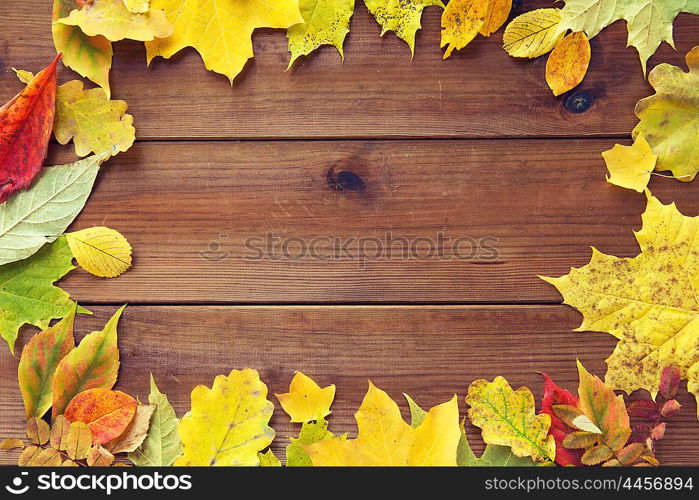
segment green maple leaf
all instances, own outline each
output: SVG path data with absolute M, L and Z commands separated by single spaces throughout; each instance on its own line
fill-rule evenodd
M 616 21 L 623 19 L 628 22 L 628 45 L 634 46 L 638 51 L 645 75 L 647 60 L 652 56 L 663 41 L 668 42 L 674 48 L 672 21 L 682 12 L 699 14 L 699 0 L 565 0 L 566 4 L 561 13 L 561 19 L 560 30 L 584 31 L 591 38 L 597 35 L 603 28 Z
M 52 283 L 74 269 L 72 262 L 73 256 L 65 237 L 61 237 L 53 243 L 46 245 L 31 257 L 20 261 L 0 266 L 0 334 L 7 342 L 12 352 L 14 352 L 14 345 L 20 327 L 26 324 L 34 325 L 42 329 L 48 328 L 50 321 L 67 315 L 74 306 L 74 302 L 69 298 L 69 294 Z M 79 312 L 88 312 L 84 309 L 79 308 Z

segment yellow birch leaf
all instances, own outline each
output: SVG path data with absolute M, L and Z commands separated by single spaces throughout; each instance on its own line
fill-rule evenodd
M 608 170 L 610 174 L 606 179 L 610 183 L 628 189 L 632 189 L 640 193 L 645 190 L 650 180 L 651 174 L 656 165 L 657 157 L 653 152 L 643 135 L 639 135 L 632 146 L 624 146 L 617 144 L 611 149 L 602 153 Z
M 18 460 L 18 466 L 43 467 L 53 467 L 60 466 L 62 462 L 62 459 L 59 451 L 52 448 L 43 449 L 36 446 L 29 446 L 23 450 Z
M 565 303 L 574 307 L 583 314 L 583 321 L 577 331 L 593 331 L 606 332 L 619 339 L 616 348 L 607 360 L 608 368 L 605 381 L 611 388 L 629 393 L 638 389 L 647 389 L 655 398 L 663 368 L 670 365 L 679 366 L 683 378 L 695 381 L 690 390 L 699 398 L 695 377 L 699 368 L 699 297 L 696 292 L 699 288 L 699 217 L 688 217 L 681 214 L 674 204 L 664 205 L 648 193 L 648 205 L 642 217 L 643 227 L 635 235 L 642 252 L 634 258 L 620 258 L 604 254 L 593 248 L 591 262 L 580 268 L 573 268 L 568 275 L 558 278 L 542 278 L 555 286 L 563 296 Z
M 493 33 L 502 27 L 508 18 L 512 8 L 512 0 L 490 0 L 489 7 L 485 20 L 479 31 L 481 35 L 488 37 Z
M 454 49 L 459 50 L 463 48 L 473 40 L 483 26 L 487 15 L 491 0 L 451 0 L 447 5 L 442 15 L 441 22 L 442 29 L 441 38 L 441 47 L 448 46 L 443 56 L 444 59 L 448 58 Z
M 25 443 L 21 439 L 17 438 L 6 438 L 0 442 L 0 450 L 9 450 L 21 448 L 25 448 Z
M 109 74 L 112 63 L 113 52 L 111 42 L 102 36 L 88 36 L 78 27 L 58 23 L 54 21 L 69 15 L 73 10 L 81 8 L 82 4 L 75 0 L 54 0 L 52 18 L 54 22 L 52 28 L 53 41 L 57 52 L 63 53 L 62 62 L 80 75 L 90 80 L 103 88 L 107 96 L 110 97 Z
M 144 441 L 148 433 L 152 416 L 156 408 L 156 405 L 150 405 L 138 404 L 135 414 L 128 426 L 120 436 L 109 442 L 104 447 L 112 454 L 135 451 Z
M 522 14 L 509 23 L 505 31 L 503 39 L 503 46 L 507 53 L 514 57 L 535 58 L 550 52 L 564 35 L 559 29 L 561 18 L 559 9 L 547 8 L 532 11 Z
M 87 36 L 102 36 L 111 42 L 127 39 L 142 41 L 150 41 L 156 38 L 165 38 L 172 34 L 173 28 L 161 10 L 154 10 L 143 13 L 133 13 L 128 10 L 123 0 L 94 0 L 84 4 L 81 10 L 74 10 L 66 17 L 57 19 L 56 23 L 79 27 Z
M 159 55 L 167 59 L 186 47 L 192 47 L 199 52 L 207 69 L 228 76 L 231 82 L 243 69 L 248 59 L 254 56 L 251 37 L 255 29 L 264 27 L 286 29 L 304 20 L 300 12 L 298 0 L 276 0 L 272 2 L 265 0 L 211 0 L 204 2 L 195 2 L 184 0 L 151 0 L 151 10 L 163 10 L 175 29 L 171 36 L 146 42 L 147 56 L 148 63 Z
M 684 72 L 681 68 L 668 64 L 657 65 L 649 74 L 649 82 L 656 90 L 655 94 L 638 102 L 635 112 L 640 122 L 633 131 L 634 137 L 642 133 L 658 157 L 657 170 L 670 170 L 677 179 L 686 182 L 693 180 L 699 171 L 699 45 L 687 53 L 686 60 L 690 72 Z
M 140 14 L 144 13 L 148 11 L 150 7 L 150 0 L 123 0 L 126 7 L 129 12 L 133 13 Z
M 590 44 L 584 32 L 575 32 L 560 40 L 556 45 L 548 59 L 546 67 L 546 80 L 554 95 L 558 96 L 574 88 L 582 82 L 588 70 L 591 54 Z
M 461 435 L 459 424 L 458 403 L 455 395 L 450 401 L 434 407 L 429 411 L 420 425 L 414 428 L 403 420 L 399 407 L 387 394 L 370 383 L 368 391 L 359 410 L 355 415 L 359 432 L 357 438 L 345 440 L 334 438 L 326 439 L 305 447 L 315 466 L 455 466 L 457 448 Z
M 258 453 L 269 446 L 275 435 L 274 431 L 268 424 L 273 412 L 274 405 L 266 399 L 267 387 L 260 379 L 257 371 L 245 367 L 242 371 L 234 370 L 227 376 L 220 375 L 215 379 L 212 389 L 202 385 L 196 387 L 191 393 L 192 405 L 191 411 L 181 419 L 178 429 L 185 453 L 174 462 L 174 466 L 256 466 L 260 464 Z
M 414 55 L 414 49 L 416 33 L 421 27 L 421 18 L 424 9 L 429 6 L 439 6 L 444 8 L 444 3 L 440 0 L 364 0 L 368 10 L 380 25 L 382 29 L 381 36 L 389 31 L 393 31 L 396 35 L 407 43 L 411 51 Z
M 126 271 L 131 265 L 131 258 L 132 248 L 126 238 L 117 231 L 103 226 L 96 226 L 71 233 L 66 233 L 66 238 L 73 253 L 79 265 L 88 272 L 99 277 L 116 277 Z
M 522 457 L 531 456 L 533 460 L 541 462 L 554 460 L 555 454 L 555 442 L 553 436 L 548 435 L 551 419 L 548 414 L 536 414 L 533 393 L 525 386 L 514 391 L 504 377 L 497 377 L 491 382 L 482 379 L 474 381 L 469 387 L 466 401 L 470 406 L 468 413 L 471 422 L 482 429 L 483 440 L 489 444 L 511 447 L 515 456 Z
M 52 133 L 60 144 L 65 145 L 72 139 L 78 156 L 84 157 L 92 152 L 99 153 L 112 149 L 113 154 L 127 151 L 135 140 L 135 129 L 133 125 L 133 115 L 126 114 L 127 102 L 120 100 L 109 100 L 102 88 L 83 89 L 83 83 L 77 79 L 58 86 L 56 96 L 56 110 Z M 13 68 L 19 80 L 27 84 L 34 78 L 33 73 Z
M 48 423 L 42 419 L 37 417 L 30 417 L 27 421 L 25 428 L 25 432 L 27 437 L 33 444 L 44 445 L 50 440 L 50 428 Z
M 285 412 L 291 417 L 291 422 L 302 423 L 318 420 L 323 418 L 331 413 L 330 407 L 332 404 L 335 394 L 335 385 L 331 385 L 321 389 L 313 380 L 299 371 L 295 373 L 290 385 L 288 393 L 280 394 L 275 394 Z
M 287 29 L 287 35 L 291 56 L 289 68 L 298 57 L 307 55 L 323 45 L 334 45 L 344 61 L 343 44 L 346 36 L 349 32 L 350 20 L 354 11 L 354 0 L 301 0 L 299 5 L 304 22 L 296 24 Z
M 87 465 L 91 467 L 107 467 L 111 465 L 114 461 L 114 455 L 100 445 L 94 445 L 90 450 L 86 458 Z
M 92 433 L 88 425 L 82 422 L 73 422 L 69 424 L 68 430 L 61 444 L 61 450 L 66 452 L 70 459 L 75 460 L 81 460 L 87 457 L 91 449 L 93 442 Z

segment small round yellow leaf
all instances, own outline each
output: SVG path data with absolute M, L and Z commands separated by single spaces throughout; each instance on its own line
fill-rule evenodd
M 116 277 L 123 273 L 131 266 L 132 258 L 132 250 L 131 246 L 124 236 L 112 229 L 105 227 L 97 226 L 66 234 L 67 241 L 79 265 L 88 272 L 99 277 Z

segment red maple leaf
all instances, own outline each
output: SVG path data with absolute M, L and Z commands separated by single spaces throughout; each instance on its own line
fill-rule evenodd
M 28 188 L 41 169 L 47 154 L 48 145 L 53 126 L 55 105 L 56 83 L 56 65 L 61 56 L 60 53 L 51 64 L 35 76 L 20 93 L 0 108 L 0 203 L 5 202 L 10 195 L 20 190 Z
M 542 405 L 540 413 L 550 415 L 551 419 L 551 425 L 549 431 L 549 435 L 553 436 L 556 444 L 556 451 L 555 462 L 560 465 L 567 466 L 582 466 L 581 459 L 582 451 L 569 449 L 565 448 L 562 443 L 566 436 L 572 432 L 576 431 L 560 419 L 555 413 L 553 409 L 553 405 L 569 405 L 577 407 L 579 402 L 578 398 L 568 391 L 557 386 L 549 376 L 542 372 L 540 372 L 544 379 L 544 395 L 542 399 Z

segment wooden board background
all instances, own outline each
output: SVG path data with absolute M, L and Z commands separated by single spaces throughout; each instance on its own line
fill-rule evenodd
M 254 36 L 255 58 L 231 87 L 225 77 L 205 71 L 198 55 L 190 50 L 146 69 L 142 44 L 117 43 L 112 80 L 114 97 L 127 100 L 138 130 L 138 143 L 104 167 L 91 198 L 72 228 L 107 225 L 123 232 L 134 246 L 134 268 L 116 280 L 99 280 L 78 269 L 60 283 L 96 315 L 78 318 L 78 337 L 101 326 L 120 303 L 129 303 L 119 330 L 122 364 L 119 388 L 144 397 L 151 371 L 181 416 L 188 408 L 190 389 L 234 368 L 256 367 L 272 392 L 284 392 L 295 370 L 302 370 L 322 384 L 338 384 L 332 424 L 339 431 L 356 431 L 352 418 L 370 379 L 400 401 L 404 391 L 427 407 L 464 392 L 473 379 L 505 375 L 514 386 L 529 385 L 538 396 L 543 388 L 537 371 L 546 371 L 568 389 L 576 387 L 575 357 L 601 376 L 615 341 L 603 333 L 573 333 L 581 318 L 538 275 L 560 275 L 588 261 L 591 246 L 622 257 L 638 253 L 632 231 L 639 228 L 644 196 L 607 185 L 601 153 L 617 142 L 628 143 L 637 100 L 653 92 L 643 78 L 635 50 L 626 48 L 624 23 L 616 23 L 594 39 L 591 72 L 578 90 L 594 102 L 586 112 L 574 115 L 565 108 L 571 93 L 554 99 L 544 81 L 545 60 L 514 61 L 501 50 L 501 33 L 472 45 L 443 62 L 439 50 L 439 9 L 427 8 L 413 61 L 405 44 L 389 34 L 380 39 L 379 28 L 359 1 L 342 62 L 333 48 L 323 48 L 288 71 L 284 31 L 258 30 Z M 409 238 L 496 238 L 497 257 L 489 260 L 409 259 L 250 259 L 246 241 L 269 233 L 281 238 L 384 238 L 386 233 Z M 21 88 L 10 67 L 38 70 L 52 57 L 49 1 L 4 0 L 0 6 L 0 101 L 5 102 Z M 657 452 L 664 464 L 698 465 L 696 403 L 684 394 L 682 411 Z M 4 348 L 0 352 L 0 436 L 22 435 L 22 405 L 16 381 L 17 361 Z M 677 52 L 664 45 L 650 62 L 683 64 L 683 54 L 698 43 L 699 17 L 680 14 L 675 29 Z M 699 215 L 695 185 L 654 178 L 652 191 L 664 202 L 675 201 L 686 215 Z M 282 456 L 287 437 L 298 432 L 277 408 L 273 422 L 279 433 L 273 449 Z M 53 146 L 48 163 L 72 161 L 71 148 Z M 553 3 L 527 0 L 514 14 Z M 26 329 L 19 340 L 18 351 L 35 330 Z M 17 455 L 2 453 L 0 463 L 12 463 Z M 483 449 L 473 428 L 469 430 L 477 449 Z M 61 81 L 74 78 L 70 71 L 61 70 Z

